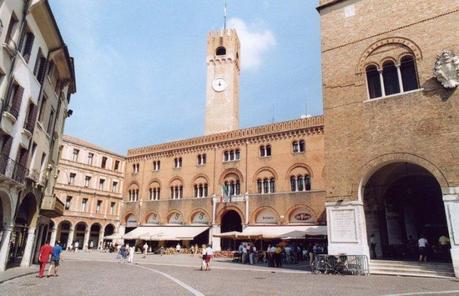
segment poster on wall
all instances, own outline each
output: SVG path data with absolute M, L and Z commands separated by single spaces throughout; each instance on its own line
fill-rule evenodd
M 256 217 L 256 223 L 259 224 L 276 224 L 278 223 L 278 219 L 277 216 L 272 210 L 268 209 L 264 209 L 260 211 Z
M 168 223 L 171 224 L 182 224 L 183 222 L 183 218 L 181 214 L 177 213 L 174 213 L 170 215 Z
M 148 218 L 147 223 L 150 224 L 158 224 L 159 222 L 159 218 L 157 214 L 155 213 L 151 214 Z
M 314 222 L 313 216 L 311 214 L 306 208 L 298 208 L 300 209 L 296 209 L 290 216 L 290 223 L 303 223 Z
M 202 212 L 197 212 L 193 217 L 192 223 L 195 224 L 208 224 L 208 219 L 206 214 Z

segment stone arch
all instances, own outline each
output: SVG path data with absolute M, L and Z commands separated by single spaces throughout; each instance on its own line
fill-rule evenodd
M 277 210 L 270 206 L 262 206 L 258 208 L 252 213 L 250 220 L 250 223 L 256 224 L 257 218 L 259 214 L 263 211 L 268 210 L 272 212 L 273 212 L 277 219 L 276 223 L 263 223 L 266 224 L 270 224 L 274 225 L 276 224 L 280 224 L 281 222 L 280 216 Z
M 255 185 L 259 176 L 262 172 L 266 171 L 272 174 L 273 178 L 274 176 L 275 180 L 279 180 L 277 172 L 271 167 L 266 166 L 257 170 L 254 174 L 252 181 Z
M 298 168 L 302 168 L 306 170 L 311 178 L 315 177 L 314 176 L 313 172 L 311 168 L 311 167 L 304 163 L 297 163 L 289 167 L 285 176 L 285 180 L 289 180 L 291 175 L 294 170 Z
M 154 224 L 159 224 L 161 220 L 160 221 L 160 216 L 158 212 L 154 211 L 150 211 L 145 215 L 144 219 L 144 223 L 147 224 L 151 224 L 147 222 L 149 221 L 149 219 L 152 215 L 156 215 L 157 216 L 157 220 L 158 222 Z
M 126 224 L 128 220 L 129 217 L 133 216 L 136 220 L 138 222 L 137 216 L 132 212 L 128 212 L 130 213 L 125 214 L 124 218 L 123 222 L 124 220 L 124 224 Z
M 189 217 L 188 222 L 189 224 L 193 224 L 194 216 L 202 212 L 207 218 L 208 223 L 206 224 L 211 223 L 211 218 L 208 212 L 202 208 L 197 208 L 192 211 Z
M 411 40 L 407 38 L 401 37 L 389 37 L 377 41 L 368 46 L 361 56 L 359 60 L 358 64 L 356 68 L 356 73 L 357 75 L 365 73 L 365 70 L 368 59 L 373 52 L 379 48 L 390 45 L 400 45 L 410 50 L 417 61 L 422 59 L 422 52 L 420 48 L 416 43 Z
M 245 216 L 242 210 L 235 206 L 229 205 L 231 206 L 226 206 L 219 210 L 216 216 L 216 224 L 220 225 L 221 223 L 222 218 L 226 213 L 227 212 L 233 210 L 238 213 L 241 218 L 242 223 L 244 224 L 245 222 Z
M 151 179 L 148 186 L 149 188 L 154 184 L 156 183 L 157 184 L 161 187 L 162 184 L 161 183 L 160 179 L 156 178 L 152 178 L 154 179 Z
M 390 153 L 378 156 L 369 161 L 358 169 L 358 173 L 352 183 L 351 193 L 353 196 L 357 195 L 359 201 L 363 202 L 364 187 L 373 174 L 381 168 L 389 164 L 394 163 L 405 162 L 417 165 L 425 169 L 432 174 L 440 185 L 441 188 L 445 188 L 449 187 L 448 180 L 441 170 L 433 163 L 426 159 L 414 154 L 401 152 L 399 153 Z
M 10 193 L 2 189 L 0 189 L 0 202 L 1 204 L 0 209 L 1 213 L 0 214 L 2 219 L 0 219 L 0 227 L 3 225 L 9 225 L 13 224 L 13 209 L 11 200 Z
M 312 221 L 316 221 L 318 220 L 318 216 L 316 212 L 309 206 L 305 204 L 296 204 L 288 209 L 285 215 L 284 220 L 285 218 L 287 223 L 291 223 L 291 216 L 295 211 L 303 208 L 307 210 L 307 212 L 311 214 L 311 223 Z
M 167 215 L 167 224 L 183 224 L 185 223 L 184 216 L 182 212 L 176 209 L 172 209 L 174 210 L 170 210 Z M 173 218 L 176 222 L 171 223 L 171 219 Z M 173 217 L 174 215 L 174 219 Z M 180 216 L 177 216 L 178 215 Z
M 208 175 L 200 173 L 202 174 L 198 174 L 193 177 L 191 181 L 191 186 L 193 186 L 197 181 L 198 180 L 202 178 L 203 179 L 204 179 L 207 184 L 209 184 L 209 180 Z
M 38 207 L 38 202 L 35 195 L 31 192 L 24 193 L 24 196 L 18 206 L 18 211 L 15 218 L 15 224 L 22 224 L 22 223 L 28 227 L 30 226 L 35 227 L 36 221 L 39 214 Z
M 175 176 L 171 178 L 168 183 L 170 187 L 171 186 L 173 186 L 171 185 L 175 182 L 180 182 L 182 186 L 184 183 L 184 179 L 182 177 L 178 176 Z
M 140 188 L 139 183 L 137 181 L 133 181 L 130 183 L 129 184 L 128 188 L 131 189 L 131 188 L 138 189 Z
M 225 170 L 221 173 L 221 174 L 219 178 L 219 184 L 223 184 L 224 180 L 227 176 L 232 174 L 236 175 L 241 183 L 244 182 L 243 178 L 243 174 L 237 169 L 235 168 L 229 168 Z

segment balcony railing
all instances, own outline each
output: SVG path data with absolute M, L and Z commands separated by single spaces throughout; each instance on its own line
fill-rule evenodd
M 15 105 L 17 104 L 12 104 L 7 107 L 6 111 L 12 115 L 17 119 L 19 114 L 19 110 L 20 106 Z
M 24 129 L 28 131 L 33 134 L 34 129 L 35 125 L 35 122 L 31 120 L 27 120 L 24 124 Z
M 8 178 L 15 180 L 16 182 L 23 183 L 26 175 L 27 175 L 28 171 L 28 169 L 4 154 L 0 154 L 0 174 L 1 174 Z

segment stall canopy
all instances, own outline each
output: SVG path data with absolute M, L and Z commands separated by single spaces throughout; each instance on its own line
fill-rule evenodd
M 210 227 L 204 226 L 195 227 L 191 226 L 169 226 L 171 227 L 163 226 L 155 226 L 153 227 L 138 227 L 130 232 L 124 235 L 122 238 L 127 240 L 136 239 L 151 241 L 186 240 L 192 240 L 198 235 L 207 230 Z
M 294 226 L 269 226 L 249 226 L 245 228 L 242 232 L 236 232 L 236 231 L 224 233 L 216 234 L 213 236 L 222 238 L 245 239 L 261 239 L 259 238 L 268 239 L 296 239 L 303 238 L 307 236 L 312 236 L 327 235 L 327 226 L 300 226 L 302 225 Z

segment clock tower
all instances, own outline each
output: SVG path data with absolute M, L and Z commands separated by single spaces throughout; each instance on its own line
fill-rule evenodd
M 207 60 L 207 78 L 205 132 L 206 135 L 229 131 L 239 129 L 239 92 L 240 70 L 240 43 L 235 29 L 225 29 L 208 33 Z

